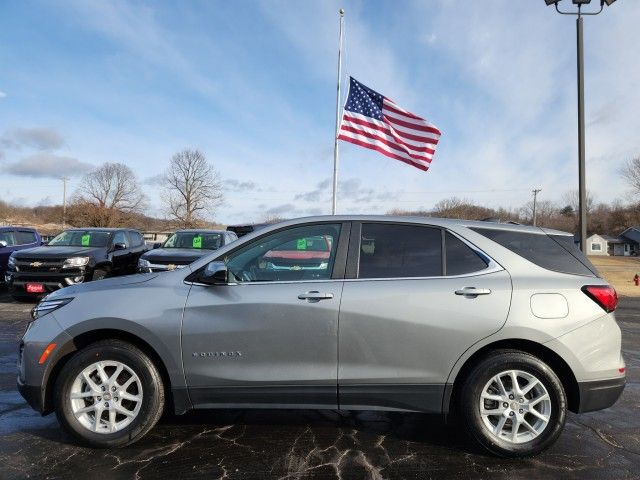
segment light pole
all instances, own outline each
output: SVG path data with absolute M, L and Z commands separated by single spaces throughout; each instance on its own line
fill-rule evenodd
M 557 12 L 564 15 L 572 15 L 577 16 L 576 22 L 577 42 L 577 78 L 578 100 L 578 142 L 579 164 L 579 220 L 580 242 L 582 253 L 587 254 L 586 244 L 587 232 L 587 211 L 585 173 L 585 131 L 584 108 L 584 68 L 583 45 L 583 16 L 588 15 L 596 15 L 602 12 L 605 4 L 609 6 L 617 0 L 600 0 L 600 9 L 596 11 L 591 11 L 583 12 L 582 7 L 591 3 L 592 0 L 572 0 L 572 3 L 577 6 L 577 10 L 571 11 L 561 11 L 558 6 L 561 0 L 545 0 L 547 6 L 554 5 Z

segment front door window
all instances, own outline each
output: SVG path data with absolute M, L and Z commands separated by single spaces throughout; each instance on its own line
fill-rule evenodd
M 301 281 L 308 280 L 326 280 L 331 278 L 341 226 L 340 224 L 320 224 L 293 228 L 280 231 L 264 237 L 233 253 L 225 258 L 231 281 L 240 282 Z

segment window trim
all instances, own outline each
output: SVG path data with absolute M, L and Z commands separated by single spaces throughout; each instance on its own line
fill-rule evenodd
M 477 276 L 494 273 L 505 269 L 489 255 L 485 252 L 456 232 L 441 226 L 436 225 L 411 222 L 383 221 L 377 220 L 375 221 L 354 221 L 351 230 L 351 235 L 349 243 L 349 255 L 347 261 L 347 270 L 345 276 L 345 281 L 383 281 L 406 280 L 449 279 L 464 278 Z M 442 275 L 438 276 L 404 277 L 387 277 L 365 278 L 358 278 L 361 246 L 361 233 L 363 224 L 385 224 L 415 226 L 429 228 L 433 228 L 441 230 L 442 246 Z M 459 275 L 446 275 L 446 250 L 445 237 L 447 232 L 451 234 L 460 240 L 478 255 L 487 263 L 487 267 L 484 269 Z

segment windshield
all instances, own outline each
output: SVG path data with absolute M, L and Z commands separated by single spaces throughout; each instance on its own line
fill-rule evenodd
M 110 232 L 89 230 L 88 231 L 76 230 L 69 230 L 63 232 L 52 239 L 48 244 L 50 246 L 66 246 L 89 247 L 105 247 L 108 245 L 111 234 Z
M 198 249 L 203 249 L 214 250 L 220 248 L 222 241 L 222 237 L 221 233 L 195 232 L 176 232 L 165 241 L 163 248 L 175 248 Z

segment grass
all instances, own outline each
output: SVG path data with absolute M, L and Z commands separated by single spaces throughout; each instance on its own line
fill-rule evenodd
M 621 296 L 640 297 L 640 286 L 635 286 L 633 282 L 633 278 L 635 274 L 640 275 L 640 257 L 621 257 L 599 256 L 590 256 L 589 259 L 597 268 L 603 277 L 616 289 L 617 293 Z

